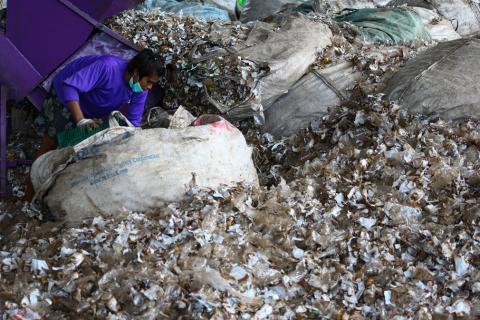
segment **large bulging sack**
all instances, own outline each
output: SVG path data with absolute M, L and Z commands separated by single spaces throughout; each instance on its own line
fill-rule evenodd
M 420 113 L 428 115 L 437 114 L 446 119 L 453 120 L 458 120 L 470 117 L 480 118 L 480 69 L 478 59 L 480 55 L 480 38 L 471 38 L 469 39 L 461 39 L 442 43 L 418 55 L 415 59 L 411 60 L 391 78 L 387 82 L 385 93 L 390 100 L 396 102 L 402 107 L 413 113 Z
M 269 69 L 269 73 L 260 80 L 258 91 L 260 96 L 262 105 L 265 110 L 269 108 L 278 98 L 289 90 L 291 86 L 305 74 L 317 58 L 319 52 L 323 51 L 327 46 L 331 45 L 332 33 L 330 29 L 326 24 L 313 22 L 302 16 L 292 16 L 283 24 L 279 30 L 268 24 L 257 23 L 257 25 L 251 32 L 247 40 L 244 48 L 238 51 L 239 55 L 256 62 L 261 65 L 267 65 Z
M 319 22 L 314 22 L 298 13 L 289 16 L 277 23 L 273 24 L 257 21 L 248 36 L 245 42 L 235 47 L 234 54 L 256 65 L 265 72 L 251 86 L 251 95 L 246 99 L 230 106 L 224 105 L 207 95 L 213 105 L 233 121 L 242 120 L 253 116 L 257 124 L 264 125 L 264 111 L 269 109 L 278 98 L 283 95 L 303 76 L 307 73 L 311 65 L 316 61 L 319 53 L 332 44 L 333 33 L 326 24 Z
M 361 77 L 361 73 L 354 70 L 352 63 L 348 62 L 344 62 L 321 70 L 316 70 L 309 73 L 301 79 L 284 95 L 277 100 L 265 113 L 265 130 L 275 136 L 280 137 L 287 137 L 295 133 L 301 129 L 308 127 L 310 123 L 327 115 L 330 108 L 337 106 L 350 97 L 350 91 Z
M 318 54 L 331 44 L 332 32 L 326 24 L 312 21 L 299 14 L 289 16 L 280 25 L 257 22 L 245 42 L 236 48 L 235 54 L 268 70 L 268 72 L 257 81 L 252 89 L 252 97 L 243 102 L 229 107 L 220 106 L 218 102 L 211 101 L 220 110 L 224 110 L 228 117 L 234 120 L 244 119 L 256 113 L 261 115 L 261 119 L 256 122 L 264 125 L 263 112 L 272 106 L 275 101 L 289 90 L 309 69 L 312 64 L 317 60 Z
M 210 124 L 180 129 L 153 129 L 143 130 L 111 128 L 99 133 L 74 147 L 52 151 L 41 157 L 32 166 L 32 181 L 37 192 L 36 198 L 42 198 L 54 215 L 63 216 L 66 223 L 75 224 L 87 218 L 114 215 L 123 211 L 145 211 L 156 208 L 163 203 L 181 200 L 193 182 L 200 187 L 215 189 L 221 185 L 232 186 L 242 182 L 258 185 L 257 173 L 251 157 L 252 152 L 241 132 L 227 121 L 221 120 Z

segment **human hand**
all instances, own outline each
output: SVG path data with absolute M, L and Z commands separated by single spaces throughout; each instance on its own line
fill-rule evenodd
M 97 129 L 100 123 L 94 119 L 93 119 L 84 118 L 77 122 L 76 126 L 82 128 L 84 128 L 88 130 L 92 130 Z

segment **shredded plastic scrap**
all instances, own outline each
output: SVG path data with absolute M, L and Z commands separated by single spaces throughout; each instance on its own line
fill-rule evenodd
M 217 110 L 210 104 L 212 99 L 222 105 L 232 106 L 251 97 L 256 84 L 262 73 L 261 67 L 246 59 L 240 58 L 233 48 L 247 39 L 251 26 L 233 22 L 209 21 L 197 20 L 191 17 L 178 16 L 164 13 L 158 10 L 130 10 L 114 18 L 108 23 L 109 27 L 141 47 L 147 47 L 158 51 L 163 57 L 166 63 L 176 65 L 176 82 L 170 86 L 165 99 L 166 107 L 174 108 L 181 104 L 191 111 L 200 115 L 204 110 L 209 108 L 216 112 L 223 112 L 228 110 Z
M 103 319 L 209 318 L 222 319 L 287 319 L 312 317 L 371 319 L 429 319 L 442 316 L 474 316 L 477 312 L 480 277 L 479 271 L 478 151 L 480 124 L 472 121 L 454 125 L 438 120 L 409 115 L 375 97 L 366 97 L 362 103 L 351 103 L 334 111 L 319 124 L 286 140 L 278 140 L 251 130 L 249 139 L 262 157 L 255 157 L 266 186 L 256 191 L 242 185 L 232 189 L 202 190 L 192 186 L 188 200 L 144 213 L 133 212 L 110 220 L 98 218 L 75 228 L 43 225 L 33 222 L 19 225 L 0 251 L 2 268 L 0 286 L 7 314 L 14 314 L 23 307 L 40 316 L 53 318 L 92 317 Z M 356 122 L 360 113 L 365 121 Z

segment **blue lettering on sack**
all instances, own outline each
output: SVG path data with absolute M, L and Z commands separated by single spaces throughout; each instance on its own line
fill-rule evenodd
M 115 171 L 115 172 L 107 174 L 103 176 L 97 178 L 92 181 L 90 181 L 90 185 L 93 186 L 93 185 L 97 185 L 110 179 L 115 177 L 119 176 L 128 172 L 128 168 L 123 168 L 125 169 Z
M 149 161 L 161 159 L 159 154 L 152 154 L 152 155 L 130 158 L 132 159 L 127 159 L 95 172 L 88 176 L 83 176 L 76 180 L 71 183 L 71 187 L 73 188 L 81 184 L 88 183 L 92 186 L 100 184 L 113 178 L 128 173 L 129 169 L 127 169 L 135 164 L 137 164 Z

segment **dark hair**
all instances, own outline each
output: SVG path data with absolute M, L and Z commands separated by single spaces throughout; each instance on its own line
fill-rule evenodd
M 156 75 L 160 77 L 164 75 L 165 71 L 164 62 L 160 55 L 156 54 L 150 49 L 145 49 L 140 52 L 128 63 L 127 70 L 132 76 L 137 69 L 140 79 L 151 76 Z

